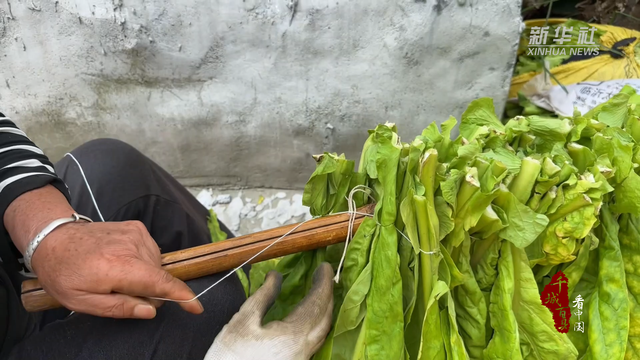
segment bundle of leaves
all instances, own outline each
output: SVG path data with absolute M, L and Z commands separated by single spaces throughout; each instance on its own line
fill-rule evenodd
M 410 142 L 402 142 L 393 123 L 381 125 L 370 131 L 357 170 L 353 161 L 329 152 L 317 157 L 317 167 L 305 188 L 304 202 L 315 216 L 347 211 L 347 196 L 355 186 L 367 186 L 370 197 L 359 192 L 353 199 L 358 207 L 375 200 L 375 215 L 362 222 L 349 245 L 335 290 L 332 330 L 314 359 L 619 359 L 636 358 L 640 351 L 640 309 L 635 301 L 640 294 L 639 272 L 640 251 L 640 95 L 625 87 L 618 95 L 588 113 L 560 119 L 537 115 L 515 117 L 504 124 L 497 118 L 491 98 L 475 99 L 461 117 L 459 137 L 450 138 L 457 119 L 450 118 L 439 127 L 434 122 Z M 337 272 L 344 244 L 287 256 L 275 266 L 284 276 L 281 294 L 267 315 L 265 322 L 284 318 L 304 296 L 311 286 L 313 270 L 324 260 L 332 264 Z M 582 317 L 586 332 L 558 332 L 550 311 L 542 303 L 539 295 L 552 276 L 561 270 L 566 275 L 572 300 L 579 293 L 585 301 Z

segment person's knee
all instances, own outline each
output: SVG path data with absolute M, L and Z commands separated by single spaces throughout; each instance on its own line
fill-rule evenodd
M 73 159 L 67 156 L 56 164 L 56 170 L 64 174 L 68 168 L 73 169 L 80 165 L 87 176 L 94 181 L 111 181 L 115 178 L 127 179 L 129 185 L 136 181 L 144 182 L 149 176 L 147 173 L 149 168 L 148 164 L 150 160 L 134 147 L 123 141 L 111 138 L 99 138 L 85 143 L 70 152 L 73 156 Z
M 99 153 L 113 155 L 140 156 L 141 154 L 138 150 L 131 145 L 123 141 L 112 138 L 98 138 L 87 142 L 70 152 L 76 155 L 76 154 L 80 156 L 86 153 L 94 154 Z
M 143 154 L 131 145 L 123 141 L 111 138 L 101 138 L 89 141 L 70 152 L 83 163 L 99 165 L 99 168 L 111 171 L 115 169 L 121 169 L 125 168 L 129 171 L 138 170 L 149 160 Z

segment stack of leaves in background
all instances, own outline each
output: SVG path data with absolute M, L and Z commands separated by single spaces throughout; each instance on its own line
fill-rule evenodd
M 305 188 L 304 202 L 316 216 L 348 210 L 346 196 L 355 186 L 365 185 L 376 202 L 375 215 L 362 223 L 347 248 L 344 266 L 334 292 L 335 302 L 332 331 L 314 359 L 578 359 L 628 359 L 640 357 L 640 309 L 636 300 L 640 293 L 640 162 L 640 96 L 627 87 L 609 101 L 586 114 L 576 113 L 572 118 L 516 117 L 503 124 L 496 116 L 491 98 L 474 100 L 462 116 L 459 137 L 452 139 L 450 134 L 457 121 L 452 117 L 439 128 L 433 123 L 409 143 L 401 142 L 394 124 L 383 124 L 370 131 L 357 170 L 353 161 L 329 152 L 317 157 L 317 167 Z M 313 270 L 324 260 L 334 265 L 335 270 L 344 250 L 344 243 L 323 249 L 286 256 L 275 266 L 284 276 L 282 292 L 264 321 L 282 319 L 295 307 L 311 286 Z M 551 313 L 541 302 L 540 293 L 552 276 L 561 270 L 568 276 L 570 300 L 580 294 L 585 301 L 582 317 L 586 332 L 559 333 L 555 328 Z M 358 207 L 372 200 L 360 192 L 354 199 Z

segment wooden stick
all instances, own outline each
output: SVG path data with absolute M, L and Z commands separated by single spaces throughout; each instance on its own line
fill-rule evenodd
M 169 253 L 162 255 L 162 267 L 175 277 L 184 281 L 234 269 L 294 228 L 297 224 L 280 227 L 223 241 Z M 301 252 L 320 248 L 345 241 L 348 230 L 349 214 L 341 214 L 328 216 L 308 221 L 251 261 L 253 263 Z M 60 303 L 44 291 L 37 279 L 23 281 L 21 298 L 24 306 L 29 313 L 62 307 Z M 371 204 L 359 209 L 359 213 L 373 214 L 375 205 Z M 364 219 L 365 215 L 356 215 L 354 226 L 354 233 Z

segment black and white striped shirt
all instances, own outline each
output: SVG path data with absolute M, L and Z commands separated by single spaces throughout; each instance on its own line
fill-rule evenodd
M 69 192 L 64 182 L 56 175 L 53 165 L 47 156 L 29 138 L 16 124 L 0 112 L 0 223 L 1 227 L 0 236 L 0 257 L 5 261 L 19 255 L 11 243 L 4 225 L 4 214 L 10 204 L 19 196 L 29 191 L 51 184 L 63 193 L 65 197 L 69 200 Z M 10 249 L 12 253 L 7 253 Z

